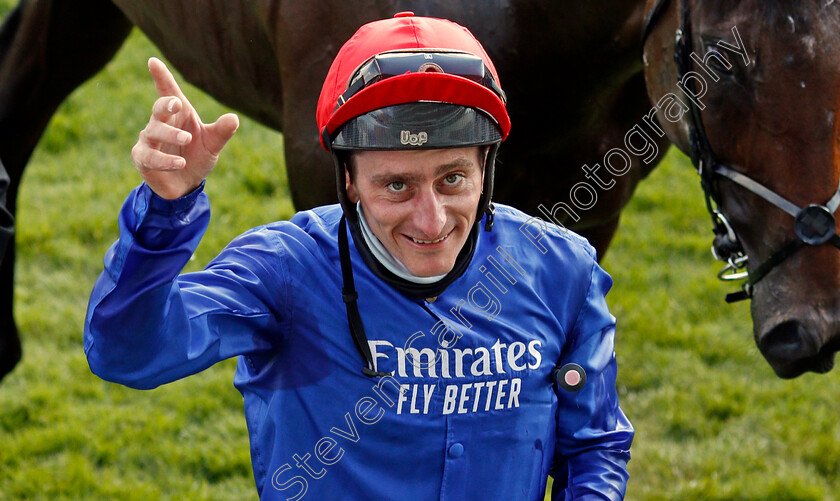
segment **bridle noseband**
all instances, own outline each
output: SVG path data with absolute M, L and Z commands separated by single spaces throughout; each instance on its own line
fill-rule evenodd
M 726 294 L 726 302 L 733 302 L 751 298 L 755 285 L 773 269 L 806 245 L 816 246 L 828 243 L 840 249 L 840 238 L 835 230 L 836 224 L 834 214 L 840 205 L 840 184 L 826 205 L 813 204 L 800 208 L 772 190 L 721 162 L 713 151 L 705 131 L 700 110 L 694 100 L 687 98 L 689 109 L 689 131 L 690 157 L 701 178 L 707 209 L 712 219 L 715 237 L 711 252 L 716 259 L 727 263 L 717 276 L 726 281 L 746 279 L 741 291 Z M 720 195 L 714 184 L 716 175 L 727 178 L 794 217 L 794 237 L 783 245 L 767 259 L 750 272 L 746 270 L 749 260 L 737 235 L 721 209 Z M 680 16 L 680 27 L 675 33 L 675 59 L 678 69 L 678 79 L 694 94 L 694 79 L 683 79 L 691 70 L 692 39 L 690 13 L 691 2 L 680 1 L 678 5 Z M 667 5 L 669 0 L 658 0 L 646 18 L 642 34 L 642 46 Z

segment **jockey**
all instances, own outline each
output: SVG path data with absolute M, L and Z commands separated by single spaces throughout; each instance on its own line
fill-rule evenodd
M 492 62 L 470 31 L 450 21 L 404 14 L 365 25 L 340 49 L 326 78 L 318 103 L 317 122 L 322 144 L 334 158 L 339 204 L 297 213 L 292 219 L 255 228 L 234 239 L 203 271 L 181 274 L 209 223 L 209 201 L 202 188 L 221 151 L 238 126 L 236 115 L 226 114 L 211 124 L 203 124 L 164 65 L 154 58 L 149 65 L 160 96 L 131 156 L 144 182 L 130 194 L 120 213 L 120 238 L 106 254 L 105 269 L 94 286 L 85 322 L 85 349 L 91 370 L 102 378 L 136 388 L 153 388 L 200 371 L 223 359 L 239 357 L 234 383 L 243 396 L 255 482 L 261 499 L 472 499 L 543 500 L 548 474 L 554 478 L 553 499 L 623 499 L 628 476 L 626 468 L 634 430 L 617 403 L 614 343 L 615 321 L 604 300 L 612 280 L 596 263 L 594 249 L 580 236 L 491 201 L 496 154 L 510 129 L 504 94 Z

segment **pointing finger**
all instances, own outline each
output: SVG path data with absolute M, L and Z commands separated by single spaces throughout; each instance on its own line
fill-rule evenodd
M 148 62 L 148 66 L 151 74 L 154 80 L 155 86 L 159 96 L 174 96 L 185 99 L 183 94 L 173 75 L 162 61 L 155 57 L 151 57 Z

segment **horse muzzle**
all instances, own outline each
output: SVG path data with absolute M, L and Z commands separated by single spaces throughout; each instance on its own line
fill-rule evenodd
M 835 352 L 840 350 L 840 330 L 834 330 L 829 337 L 820 328 L 810 322 L 794 319 L 789 319 L 776 323 L 761 333 L 756 332 L 756 342 L 761 352 L 778 377 L 786 379 L 795 378 L 806 372 L 825 373 L 831 370 L 834 365 Z

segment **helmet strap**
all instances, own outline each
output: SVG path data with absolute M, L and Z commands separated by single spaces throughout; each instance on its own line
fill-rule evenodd
M 484 164 L 484 177 L 482 195 L 478 203 L 477 221 L 480 221 L 482 217 L 486 215 L 486 218 L 484 227 L 485 231 L 492 231 L 494 224 L 495 207 L 492 202 L 492 196 L 494 187 L 495 165 L 500 143 L 492 143 L 489 147 Z

